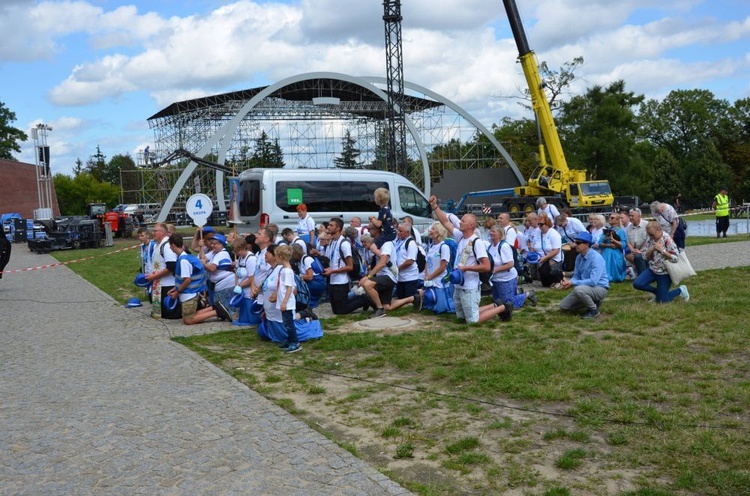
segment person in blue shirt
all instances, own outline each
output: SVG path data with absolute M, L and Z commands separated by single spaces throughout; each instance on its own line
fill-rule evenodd
M 593 239 L 590 233 L 584 231 L 577 234 L 574 240 L 576 244 L 575 248 L 578 254 L 576 259 L 574 273 L 571 279 L 563 278 L 561 284 L 563 289 L 574 289 L 560 303 L 560 309 L 565 312 L 579 312 L 583 310 L 582 318 L 589 319 L 600 316 L 599 307 L 608 294 L 609 282 L 604 259 L 600 253 L 592 249 Z

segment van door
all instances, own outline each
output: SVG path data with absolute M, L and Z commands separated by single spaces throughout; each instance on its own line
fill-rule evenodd
M 260 227 L 262 223 L 259 217 L 261 210 L 262 184 L 261 183 L 262 175 L 253 175 L 249 177 L 243 177 L 240 182 L 239 201 L 240 215 L 244 222 L 248 223 L 254 229 Z M 267 218 L 263 224 L 268 222 Z

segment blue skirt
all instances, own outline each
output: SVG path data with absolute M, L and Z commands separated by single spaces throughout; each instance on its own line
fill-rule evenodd
M 326 292 L 327 288 L 327 281 L 325 277 L 321 275 L 316 274 L 311 281 L 307 283 L 310 294 L 310 299 L 308 304 L 309 308 L 315 308 L 319 305 L 320 299 Z
M 279 343 L 287 342 L 287 332 L 282 322 L 270 321 L 264 318 L 258 327 L 257 333 L 260 337 Z M 305 320 L 294 320 L 299 342 L 301 342 L 313 339 L 318 339 L 323 337 L 323 331 L 319 320 L 313 320 L 309 322 Z
M 232 322 L 232 325 L 241 326 L 254 326 L 261 323 L 260 313 L 255 314 L 251 311 L 254 301 L 252 298 L 243 298 L 242 302 L 238 308 L 238 318 Z
M 435 302 L 423 300 L 423 308 L 430 310 L 437 314 L 446 313 L 455 313 L 455 308 L 453 296 L 453 286 L 451 285 L 444 287 L 434 287 L 426 290 L 433 290 L 435 295 Z

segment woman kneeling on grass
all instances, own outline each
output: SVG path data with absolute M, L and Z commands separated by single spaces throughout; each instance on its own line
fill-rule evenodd
M 671 280 L 664 263 L 671 263 L 676 259 L 678 251 L 677 245 L 669 235 L 663 231 L 658 221 L 653 220 L 647 223 L 646 231 L 649 237 L 643 249 L 644 256 L 648 261 L 648 268 L 637 277 L 633 284 L 635 289 L 655 294 L 654 302 L 659 303 L 668 303 L 680 295 L 685 302 L 689 300 L 688 288 L 684 284 L 670 291 Z M 656 280 L 656 287 L 652 285 Z

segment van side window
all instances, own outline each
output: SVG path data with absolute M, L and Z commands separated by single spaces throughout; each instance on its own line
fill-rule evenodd
M 242 181 L 240 185 L 239 199 L 240 215 L 243 216 L 254 216 L 258 214 L 260 210 L 260 196 L 261 194 L 260 181 L 256 179 Z
M 389 189 L 387 182 L 341 182 L 342 192 L 343 212 L 377 212 L 379 208 L 374 201 L 374 191 L 381 187 Z
M 410 187 L 400 185 L 398 189 L 401 209 L 405 212 L 413 216 L 425 217 L 429 218 L 431 215 L 431 209 L 428 202 L 421 193 Z
M 309 212 L 377 212 L 378 208 L 373 199 L 375 189 L 388 186 L 387 182 L 373 181 L 369 182 L 339 181 L 278 181 L 276 185 L 276 203 L 277 207 L 287 212 L 296 212 L 296 204 L 289 205 L 288 194 L 289 189 L 302 191 L 302 200 L 307 206 Z

